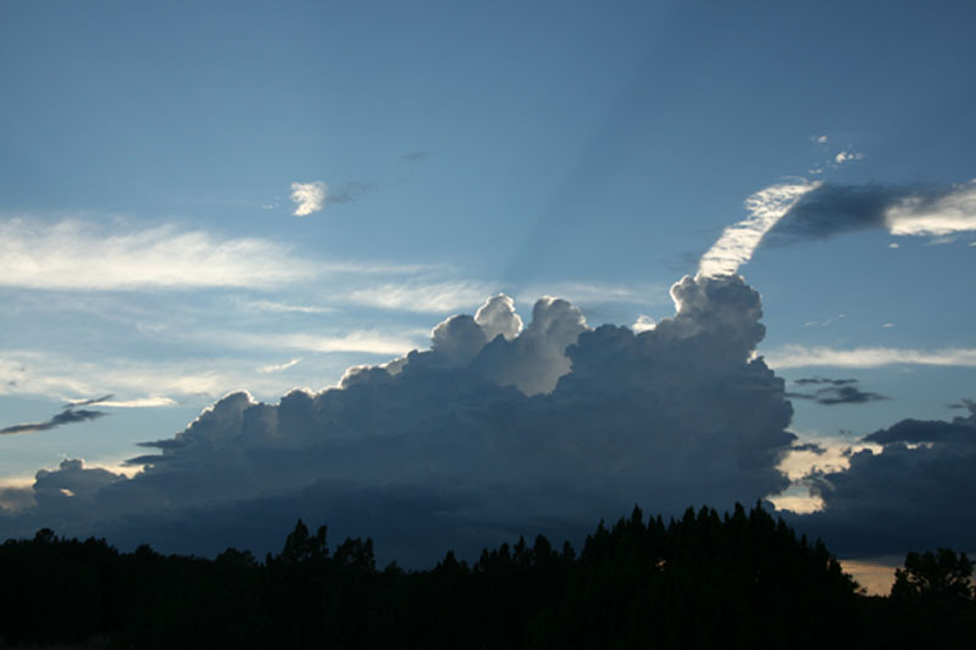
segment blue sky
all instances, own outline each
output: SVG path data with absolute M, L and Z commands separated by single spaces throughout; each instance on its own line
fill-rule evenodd
M 728 227 L 750 216 L 747 199 L 767 187 L 820 184 L 870 193 L 889 220 L 853 230 L 843 225 L 790 235 L 790 214 L 737 269 L 761 296 L 766 336 L 757 350 L 791 393 L 805 393 L 797 378 L 856 379 L 863 402 L 828 405 L 795 396 L 789 432 L 839 449 L 905 418 L 948 420 L 964 414 L 961 399 L 976 398 L 976 307 L 970 296 L 976 261 L 976 158 L 973 8 L 969 3 L 589 3 L 119 3 L 6 2 L 0 10 L 0 247 L 0 293 L 6 307 L 0 314 L 0 426 L 45 422 L 67 402 L 111 394 L 99 407 L 110 415 L 41 431 L 0 437 L 0 481 L 21 487 L 68 458 L 113 468 L 144 451 L 135 443 L 172 437 L 219 397 L 240 388 L 271 404 L 294 386 L 317 390 L 337 384 L 348 366 L 382 363 L 428 344 L 431 329 L 451 314 L 472 313 L 494 293 L 509 294 L 526 324 L 540 295 L 562 296 L 580 309 L 590 327 L 674 316 L 669 286 L 699 269 L 699 261 Z M 301 218 L 292 197 L 293 184 L 322 184 L 324 199 Z M 916 225 L 926 215 L 950 220 L 941 230 Z M 896 235 L 894 208 L 908 225 Z

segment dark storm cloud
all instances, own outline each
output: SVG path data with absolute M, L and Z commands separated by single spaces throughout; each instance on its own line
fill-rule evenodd
M 963 400 L 963 404 L 970 412 L 970 417 L 956 417 L 951 422 L 939 421 L 922 421 L 911 419 L 906 419 L 887 429 L 880 430 L 865 437 L 866 441 L 873 442 L 884 445 L 892 443 L 906 443 L 911 444 L 944 442 L 976 445 L 976 403 L 970 400 Z
M 37 423 L 26 423 L 9 426 L 0 430 L 0 434 L 10 434 L 31 433 L 48 430 L 52 429 L 59 426 L 96 419 L 109 414 L 102 411 L 96 411 L 81 409 L 75 409 L 71 406 L 67 406 L 62 412 L 55 415 L 50 419 L 46 421 Z
M 850 455 L 850 468 L 845 471 L 816 474 L 810 478 L 814 492 L 822 497 L 826 506 L 825 511 L 795 520 L 805 529 L 822 536 L 835 552 L 849 554 L 903 553 L 908 549 L 924 549 L 939 546 L 971 550 L 976 542 L 976 520 L 973 516 L 973 505 L 976 501 L 976 404 L 967 401 L 970 416 L 954 418 L 951 422 L 906 420 L 867 436 L 864 440 L 884 445 L 881 451 L 863 450 Z
M 863 391 L 856 386 L 858 380 L 852 379 L 828 379 L 819 377 L 799 379 L 793 382 L 799 385 L 827 385 L 811 393 L 801 393 L 793 392 L 787 393 L 787 398 L 811 400 L 823 405 L 859 404 L 888 399 L 884 396 L 876 393 Z
M 4 510 L 14 512 L 26 509 L 35 505 L 34 492 L 33 487 L 0 487 L 0 513 Z
M 137 515 L 156 536 L 142 541 L 184 543 L 164 530 L 199 531 L 184 539 L 202 539 L 235 516 L 246 517 L 233 525 L 280 541 L 281 529 L 263 523 L 307 512 L 307 519 L 349 526 L 348 533 L 420 547 L 453 545 L 474 548 L 515 532 L 587 530 L 601 518 L 627 513 L 636 501 L 658 512 L 677 513 L 693 503 L 729 507 L 736 501 L 749 502 L 787 487 L 788 479 L 776 468 L 796 437 L 786 431 L 793 413 L 781 380 L 753 352 L 765 333 L 758 293 L 738 277 L 684 278 L 671 289 L 677 313 L 641 334 L 616 325 L 590 329 L 577 308 L 562 299 L 544 298 L 534 306 L 532 321 L 524 328 L 507 296 L 493 297 L 475 316 L 454 316 L 434 329 L 431 346 L 383 366 L 351 368 L 338 387 L 315 393 L 292 391 L 275 404 L 257 403 L 245 393 L 233 393 L 217 402 L 174 438 L 143 444 L 160 452 L 131 459 L 148 467 L 131 479 L 69 460 L 56 470 L 37 474 L 37 507 L 0 521 L 2 534 L 58 521 L 60 534 L 104 534 L 121 530 Z M 430 523 L 431 529 L 412 532 L 381 517 L 390 494 L 414 495 L 399 501 L 398 518 Z

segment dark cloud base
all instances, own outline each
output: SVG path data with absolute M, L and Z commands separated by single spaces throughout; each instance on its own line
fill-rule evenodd
M 850 470 L 810 476 L 814 492 L 824 499 L 826 507 L 823 512 L 792 519 L 797 527 L 822 536 L 838 554 L 867 556 L 904 553 L 906 549 L 933 549 L 941 546 L 972 552 L 976 549 L 976 404 L 968 400 L 969 417 L 956 417 L 951 422 L 908 419 L 866 436 L 865 441 L 883 445 L 881 452 L 861 451 L 850 456 Z

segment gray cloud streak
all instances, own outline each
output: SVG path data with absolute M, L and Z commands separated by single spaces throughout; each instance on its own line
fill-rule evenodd
M 107 394 L 100 397 L 85 400 L 73 401 L 63 407 L 65 409 L 71 409 L 83 406 L 93 405 L 111 400 L 114 396 L 114 394 Z
M 889 399 L 887 397 L 876 393 L 861 390 L 857 385 L 858 381 L 854 379 L 831 379 L 816 377 L 793 380 L 795 384 L 803 386 L 812 385 L 826 385 L 812 393 L 805 393 L 789 392 L 786 396 L 790 398 L 811 400 L 823 405 L 862 404 L 870 402 Z
M 55 415 L 50 419 L 44 422 L 19 424 L 6 427 L 0 430 L 0 435 L 12 434 L 33 433 L 52 429 L 64 425 L 92 420 L 108 415 L 107 412 L 78 409 L 69 406 L 63 411 Z

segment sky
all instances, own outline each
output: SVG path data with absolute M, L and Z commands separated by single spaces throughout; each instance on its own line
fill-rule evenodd
M 372 535 L 391 555 L 426 562 L 450 546 L 472 549 L 539 530 L 572 536 L 628 512 L 636 500 L 647 512 L 766 499 L 843 557 L 880 558 L 943 545 L 976 551 L 976 302 L 972 298 L 976 264 L 976 45 L 969 30 L 976 8 L 965 2 L 771 2 L 195 3 L 41 2 L 0 4 L 0 471 L 0 536 L 21 535 L 40 527 L 195 553 L 278 544 L 298 516 L 329 523 L 338 535 Z

